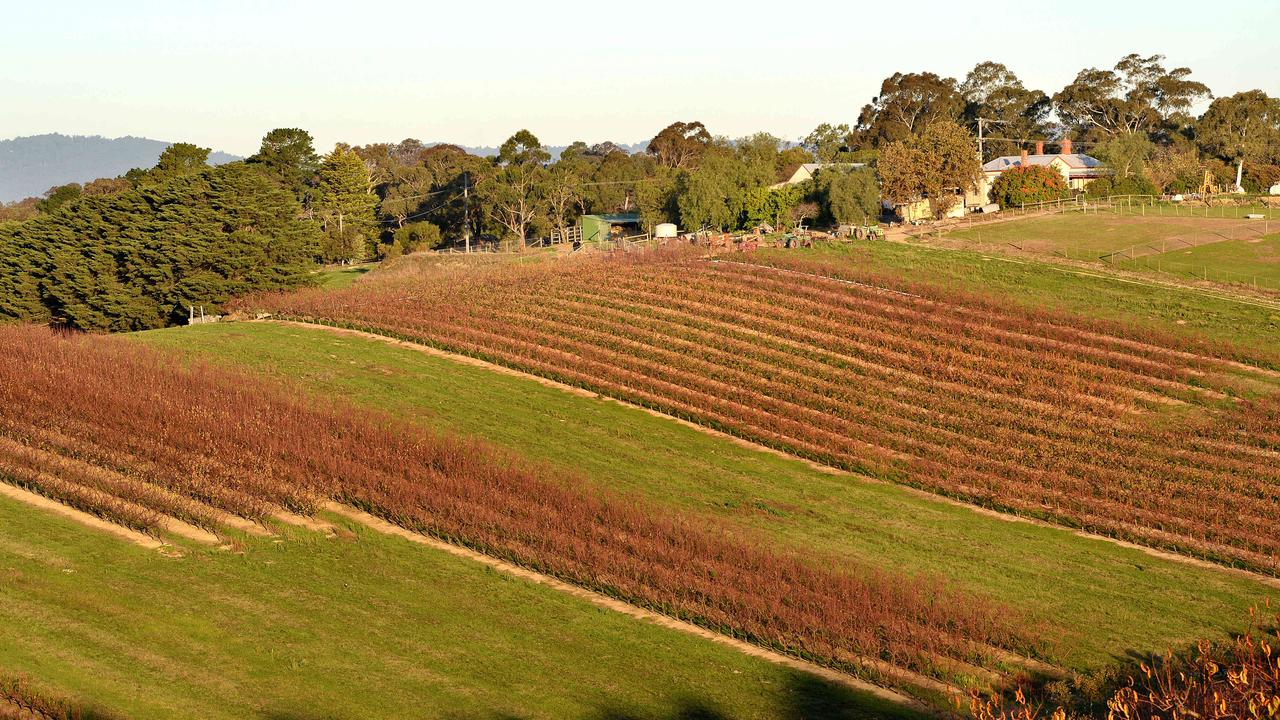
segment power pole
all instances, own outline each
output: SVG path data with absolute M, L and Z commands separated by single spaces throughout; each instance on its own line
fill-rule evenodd
M 465 250 L 468 255 L 471 251 L 471 236 L 469 222 L 469 175 L 465 170 L 463 175 L 464 185 L 464 225 L 463 229 L 465 246 Z
M 983 141 L 986 118 L 978 117 L 978 125 L 977 142 L 978 146 L 980 162 L 985 162 L 984 145 Z

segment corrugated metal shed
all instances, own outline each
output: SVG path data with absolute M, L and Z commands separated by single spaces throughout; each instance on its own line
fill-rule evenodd
M 600 214 L 601 215 L 583 215 L 580 222 L 582 229 L 582 242 L 605 241 L 610 240 L 611 230 L 614 226 L 640 226 L 640 214 Z

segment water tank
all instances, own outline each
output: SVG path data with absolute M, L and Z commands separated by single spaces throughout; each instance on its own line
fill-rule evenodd
M 678 233 L 677 225 L 670 223 L 663 223 L 657 225 L 655 228 L 654 234 L 656 238 L 676 238 Z

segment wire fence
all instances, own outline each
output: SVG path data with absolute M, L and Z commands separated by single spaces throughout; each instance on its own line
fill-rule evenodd
M 1177 202 L 1170 196 L 1136 195 L 1117 195 L 1095 198 L 1081 196 L 1059 199 L 1002 208 L 998 213 L 970 213 L 961 218 L 939 221 L 931 226 L 921 234 L 936 234 L 937 230 L 949 231 L 1005 222 L 1026 217 L 1066 214 L 1109 214 L 1118 216 L 1247 219 L 1251 214 L 1266 222 L 1280 219 L 1280 197 L 1228 195 L 1187 197 Z
M 1271 276 L 1254 272 L 1243 272 L 1216 267 L 1206 262 L 1189 261 L 1176 258 L 1170 258 L 1161 254 L 1130 256 L 1114 254 L 1104 261 L 1107 265 L 1119 269 L 1137 272 L 1156 272 L 1194 280 L 1246 287 L 1280 293 L 1280 282 Z

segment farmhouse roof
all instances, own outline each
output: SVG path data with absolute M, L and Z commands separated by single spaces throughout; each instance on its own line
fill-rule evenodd
M 786 183 L 795 179 L 798 172 L 802 170 L 810 177 L 814 176 L 818 171 L 824 168 L 840 168 L 853 169 L 865 167 L 866 163 L 853 163 L 835 162 L 829 163 L 813 162 L 815 163 L 791 164 L 783 167 L 778 178 L 778 183 Z
M 1047 166 L 1060 157 L 1072 171 L 1085 171 L 1104 168 L 1103 163 L 1094 157 L 1081 153 L 1071 154 L 1035 154 L 1027 156 L 1027 164 L 1030 166 L 1034 165 Z M 1001 172 L 1022 164 L 1022 157 L 1010 155 L 998 157 L 982 165 L 984 172 Z

